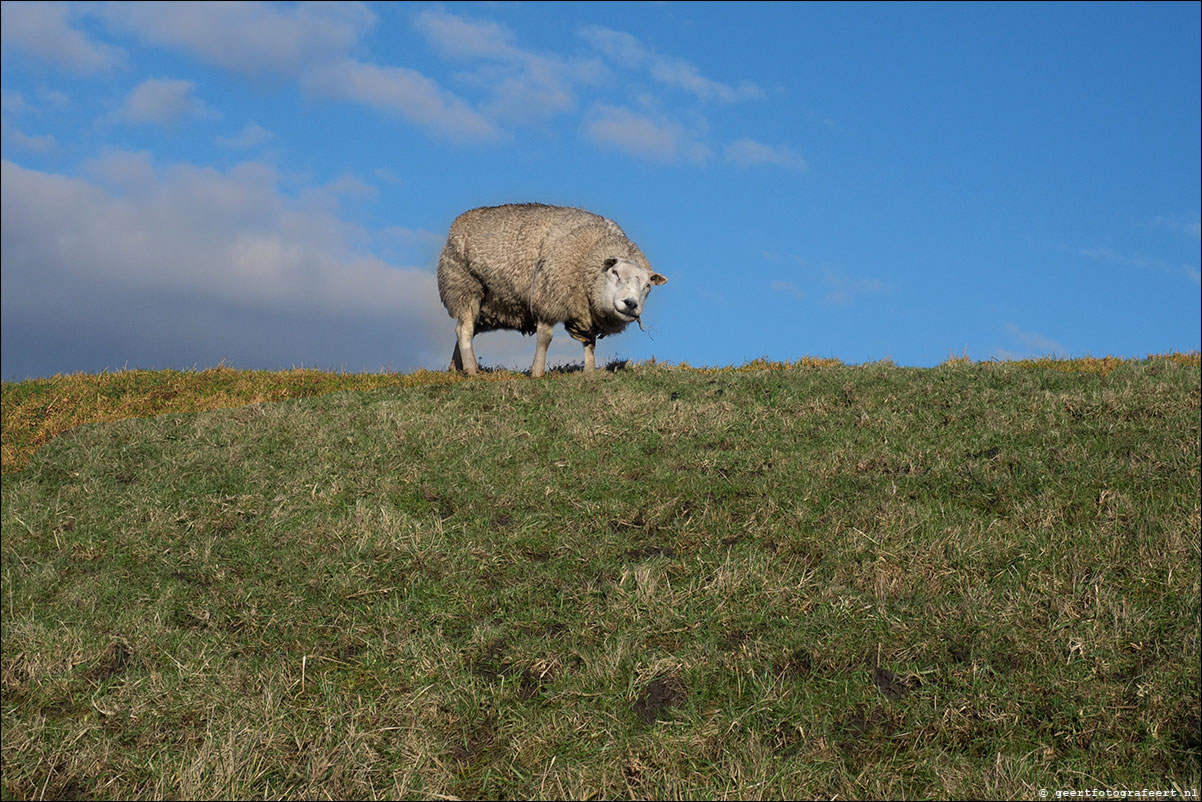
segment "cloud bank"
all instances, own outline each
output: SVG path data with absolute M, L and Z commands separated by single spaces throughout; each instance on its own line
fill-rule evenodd
M 90 179 L 72 178 L 1 163 L 6 197 L 0 222 L 0 251 L 3 261 L 3 377 L 10 380 L 50 371 L 209 366 L 224 360 L 239 368 L 279 369 L 301 364 L 325 368 L 406 370 L 441 363 L 453 329 L 439 301 L 432 272 L 395 266 L 352 246 L 358 233 L 325 204 L 307 204 L 280 191 L 273 171 L 252 162 L 224 171 L 179 164 L 157 170 L 143 154 L 115 153 L 89 164 Z

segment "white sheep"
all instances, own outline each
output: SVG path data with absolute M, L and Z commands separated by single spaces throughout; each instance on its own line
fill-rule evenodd
M 474 374 L 479 370 L 471 341 L 476 333 L 508 328 L 538 337 L 530 376 L 539 377 L 545 374 L 546 354 L 555 324 L 562 322 L 569 333 L 585 345 L 585 372 L 594 371 L 596 339 L 617 333 L 640 318 L 650 286 L 664 284 L 667 279 L 652 270 L 645 256 L 614 222 L 581 209 L 534 204 L 513 204 L 468 210 L 454 220 L 438 263 L 437 276 L 440 299 L 457 323 L 451 369 Z

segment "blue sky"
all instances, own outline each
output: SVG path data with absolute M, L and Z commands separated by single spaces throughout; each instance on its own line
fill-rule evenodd
M 437 299 L 433 269 L 451 219 L 468 208 L 522 200 L 582 207 L 618 221 L 669 281 L 650 295 L 643 324 L 598 344 L 598 357 L 715 365 L 816 356 L 928 366 L 965 353 L 976 361 L 1044 355 L 1135 356 L 1200 348 L 1200 4 L 813 4 L 809 3 L 141 4 L 4 2 L 2 7 L 2 378 L 122 368 L 309 367 L 354 371 L 443 369 L 453 346 L 453 324 Z M 477 338 L 484 364 L 529 367 L 534 339 L 494 332 Z M 581 347 L 558 329 L 550 362 L 581 361 Z

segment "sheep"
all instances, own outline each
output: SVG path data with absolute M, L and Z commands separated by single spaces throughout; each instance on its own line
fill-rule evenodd
M 663 285 L 667 279 L 652 269 L 643 253 L 613 221 L 580 209 L 539 204 L 512 204 L 468 210 L 454 220 L 438 262 L 437 279 L 440 299 L 456 323 L 456 343 L 449 368 L 472 374 L 479 372 L 472 344 L 474 334 L 506 328 L 538 336 L 530 376 L 537 378 L 544 375 L 547 350 L 555 323 L 563 323 L 569 334 L 585 346 L 585 372 L 594 372 L 596 339 L 621 332 L 630 322 L 639 321 L 651 285 Z

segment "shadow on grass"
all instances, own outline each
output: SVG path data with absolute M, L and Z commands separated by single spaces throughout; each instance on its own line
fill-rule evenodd
M 555 376 L 575 374 L 584 372 L 584 362 L 574 362 L 556 365 L 547 369 L 547 375 Z M 508 368 L 491 366 L 481 363 L 479 367 L 480 372 L 488 374 L 515 374 L 530 377 L 530 368 L 518 371 Z M 630 359 L 616 359 L 610 361 L 598 370 L 610 373 L 617 373 L 627 370 L 630 365 Z

